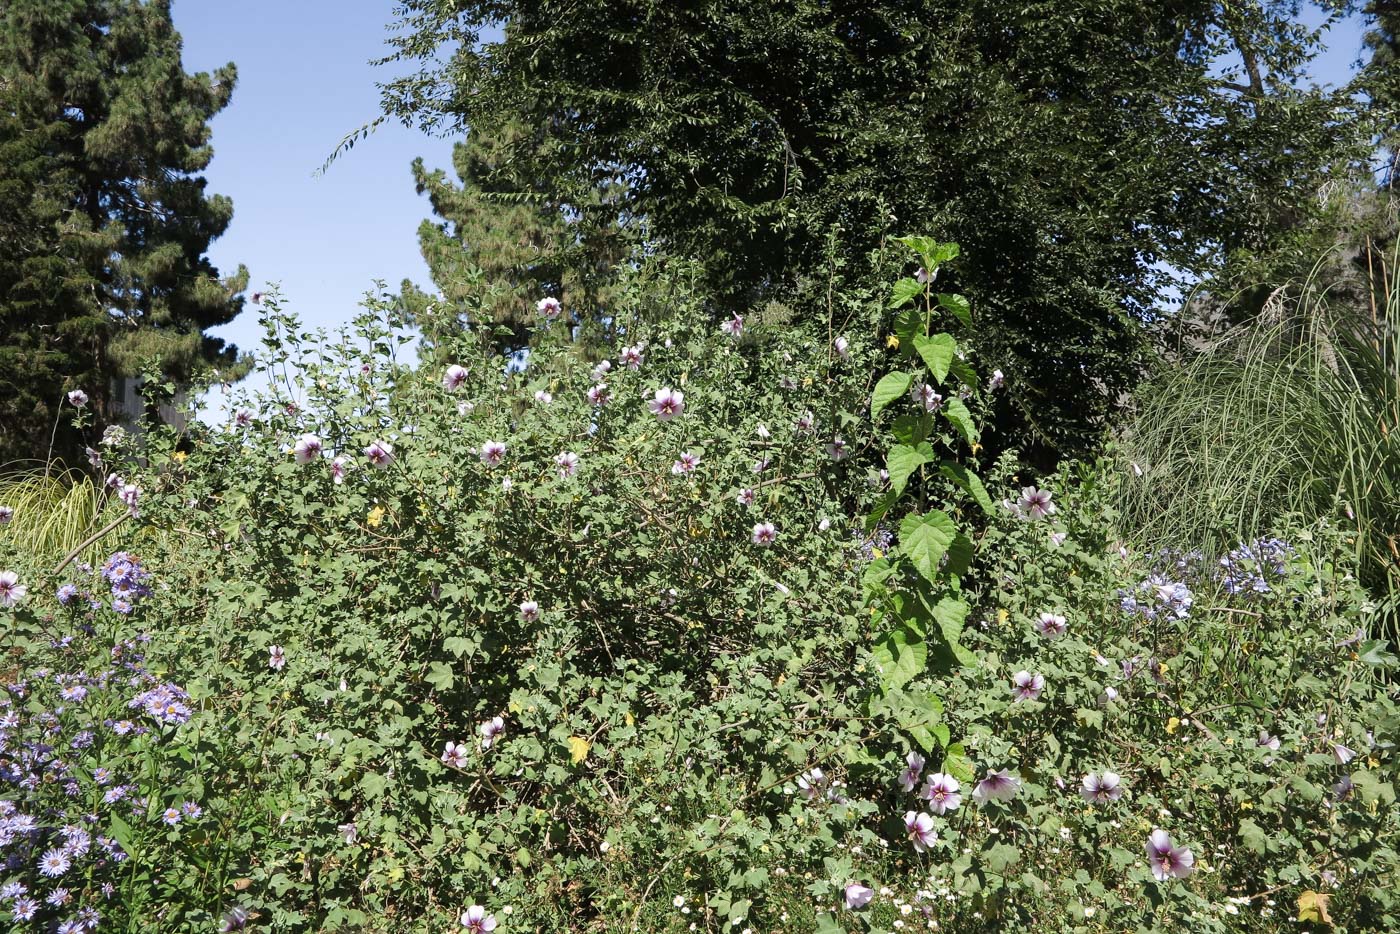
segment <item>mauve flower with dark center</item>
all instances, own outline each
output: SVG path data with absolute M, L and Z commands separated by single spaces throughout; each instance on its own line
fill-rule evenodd
M 70 404 L 78 408 L 85 407 L 89 399 L 88 395 L 81 389 L 76 389 L 67 393 L 67 398 Z
M 11 570 L 0 572 L 0 607 L 12 607 L 24 599 L 27 593 L 27 587 L 19 582 L 17 573 Z
M 481 746 L 482 750 L 490 749 L 496 739 L 504 733 L 505 729 L 503 717 L 497 716 L 482 723 L 479 728 L 482 737 Z
M 648 410 L 662 421 L 666 421 L 682 414 L 684 407 L 684 397 L 682 392 L 668 388 L 662 388 L 655 391 L 653 399 L 648 402 Z
M 294 444 L 293 451 L 295 462 L 302 465 L 310 464 L 321 455 L 323 448 L 321 440 L 316 435 L 308 433 L 302 435 Z
M 460 365 L 454 364 L 446 368 L 442 382 L 444 389 L 450 392 L 459 389 L 466 381 L 469 374 L 467 369 Z
M 0 506 L 0 524 L 7 524 L 13 519 L 14 513 L 14 509 L 9 506 Z
M 797 783 L 800 792 L 806 800 L 812 801 L 820 794 L 821 788 L 826 784 L 826 778 L 821 768 L 815 768 L 798 776 Z
M 1346 765 L 1354 759 L 1356 752 L 1350 748 L 1344 745 L 1332 742 L 1331 746 L 1336 763 L 1340 765 Z
M 1120 799 L 1123 793 L 1120 776 L 1110 770 L 1102 773 L 1090 773 L 1085 775 L 1082 781 L 1080 792 L 1085 801 L 1097 804 L 1102 804 L 1116 801 Z
M 537 602 L 532 600 L 523 601 L 519 606 L 519 614 L 522 622 L 531 623 L 538 621 L 540 617 L 540 611 Z
M 365 447 L 363 452 L 366 457 L 375 468 L 386 469 L 395 459 L 392 446 L 388 441 L 375 440 Z
M 562 307 L 558 299 L 551 297 L 547 297 L 537 301 L 537 312 L 547 320 L 552 321 L 560 317 Z
M 484 464 L 489 467 L 499 466 L 503 462 L 506 452 L 506 443 L 498 441 L 487 441 L 481 447 L 479 457 Z
M 839 461 L 843 460 L 849 456 L 849 447 L 846 441 L 839 435 L 833 437 L 832 441 L 825 446 L 825 451 L 832 460 Z
M 220 930 L 221 934 L 231 934 L 235 931 L 243 930 L 250 918 L 249 912 L 241 907 L 234 907 L 224 914 L 221 923 Z
M 333 481 L 337 486 L 343 484 L 346 475 L 349 462 L 347 458 L 342 455 L 334 458 L 331 465 L 331 473 Z
M 676 475 L 686 475 L 692 473 L 698 468 L 701 459 L 700 455 L 690 452 L 682 452 L 678 459 L 672 465 L 671 472 Z
M 815 429 L 815 415 L 810 411 L 806 411 L 798 419 L 796 423 L 796 430 L 803 432 L 809 432 Z
M 579 461 L 579 456 L 573 452 L 566 451 L 557 455 L 554 459 L 560 478 L 565 479 L 572 477 L 577 472 Z
M 849 339 L 845 336 L 840 334 L 833 342 L 833 348 L 837 356 L 844 361 L 849 360 Z
M 909 811 L 904 816 L 907 837 L 912 843 L 917 852 L 926 852 L 936 839 L 932 817 L 928 814 L 923 812 Z
M 1021 783 L 1019 778 L 1013 775 L 1006 769 L 988 771 L 984 778 L 976 783 L 972 795 L 973 799 L 984 804 L 987 800 L 1011 801 L 1019 791 Z
M 607 404 L 611 399 L 611 393 L 608 387 L 602 383 L 598 383 L 591 387 L 587 393 L 587 397 L 590 403 L 597 407 L 601 407 Z
M 754 544 L 763 547 L 771 546 L 776 539 L 777 533 L 775 526 L 771 523 L 764 522 L 756 524 L 753 528 L 752 533 L 752 540 Z
M 1058 548 L 1062 546 L 1069 535 L 1063 532 L 1052 533 L 1050 537 L 1051 543 L 1053 547 Z
M 459 769 L 465 768 L 468 763 L 468 750 L 464 743 L 460 744 L 450 741 L 445 744 L 444 751 L 440 758 L 443 763 Z
M 625 365 L 630 369 L 635 370 L 639 369 L 643 362 L 644 354 L 644 347 L 639 344 L 623 348 L 619 354 L 619 362 Z
M 898 779 L 899 784 L 906 793 L 912 792 L 919 782 L 926 763 L 925 757 L 915 751 L 911 751 L 906 756 L 906 767 L 901 773 Z
M 1146 851 L 1153 875 L 1159 882 L 1172 878 L 1183 879 L 1190 875 L 1194 866 L 1194 856 L 1190 848 L 1174 846 L 1170 836 L 1163 830 L 1154 828 L 1146 845 Z
M 919 795 L 928 801 L 930 810 L 935 814 L 942 815 L 959 807 L 961 801 L 960 784 L 956 779 L 943 773 L 934 773 L 927 780 Z
M 1032 701 L 1038 699 L 1045 687 L 1044 677 L 1040 674 L 1023 670 L 1015 673 L 1012 678 L 1012 688 L 1015 701 Z
M 1047 490 L 1041 490 L 1032 485 L 1022 489 L 1020 499 L 1018 503 L 1020 514 L 1027 519 L 1034 520 L 1044 518 L 1055 513 L 1057 509 L 1052 501 L 1052 493 Z
M 910 391 L 911 400 L 917 405 L 923 407 L 926 412 L 936 412 L 942 407 L 943 397 L 932 387 L 925 383 L 919 382 L 914 384 Z
M 1270 734 L 1268 731 L 1261 730 L 1256 741 L 1256 748 L 1266 748 L 1272 751 L 1277 751 L 1280 747 L 1281 743 L 1278 737 Z
M 999 369 L 995 369 L 992 374 L 989 380 L 988 387 L 989 391 L 994 391 L 1000 388 L 1004 385 L 1005 380 L 1003 372 Z
M 735 500 L 741 505 L 747 507 L 751 507 L 755 501 L 756 497 L 755 491 L 751 488 L 745 488 L 740 490 Z
M 253 420 L 253 416 L 250 411 L 241 409 L 235 413 L 234 421 L 237 428 L 246 428 L 251 427 Z
M 857 910 L 867 905 L 873 898 L 874 890 L 859 883 L 852 882 L 845 887 L 843 895 L 845 907 L 850 910 Z
M 547 406 L 551 404 L 553 400 L 552 394 L 544 390 L 539 390 L 534 393 L 534 399 L 538 404 Z
M 1038 616 L 1034 625 L 1037 632 L 1045 638 L 1052 640 L 1062 637 L 1067 631 L 1066 620 L 1064 616 L 1042 611 Z
M 1336 801 L 1343 802 L 1347 800 L 1351 795 L 1354 789 L 1354 784 L 1352 779 L 1348 776 L 1343 776 L 1333 787 L 1333 791 Z
M 269 646 L 269 654 L 268 667 L 273 670 L 280 671 L 284 669 L 286 662 L 285 654 L 283 648 L 279 645 L 273 645 Z
M 721 332 L 735 339 L 742 336 L 744 329 L 743 317 L 735 313 L 731 318 L 721 323 L 720 328 Z
M 932 272 L 921 266 L 915 273 L 915 280 L 922 284 L 929 284 L 937 277 L 938 271 L 936 267 Z
M 488 934 L 496 929 L 497 922 L 494 916 L 487 913 L 484 907 L 477 905 L 471 905 L 463 912 L 459 919 L 461 926 L 471 934 Z

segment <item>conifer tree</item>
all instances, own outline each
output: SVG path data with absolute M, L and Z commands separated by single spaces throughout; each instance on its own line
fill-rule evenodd
M 9 0 L 0 6 L 0 462 L 44 456 L 66 390 L 82 388 L 101 423 L 114 418 L 113 379 L 135 375 L 158 359 L 162 374 L 182 385 L 216 367 L 226 379 L 241 375 L 237 351 L 204 331 L 232 320 L 242 308 L 247 269 L 223 279 L 206 256 L 210 242 L 226 231 L 233 214 L 229 198 L 207 194 L 201 173 L 211 160 L 209 120 L 228 104 L 237 74 L 232 64 L 209 73 L 188 74 L 181 63 L 181 38 L 173 27 L 169 0 Z M 61 429 L 56 452 L 70 459 L 82 447 L 75 434 Z

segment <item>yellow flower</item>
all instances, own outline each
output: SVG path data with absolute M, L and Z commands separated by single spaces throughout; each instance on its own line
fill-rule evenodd
M 887 337 L 887 348 L 892 349 L 898 349 L 900 342 L 898 336 L 892 334 Z
M 182 465 L 187 459 L 187 453 L 183 451 L 177 451 L 172 454 L 172 459 Z
M 378 527 L 381 523 L 386 512 L 383 506 L 376 505 L 367 515 L 367 525 L 371 527 Z
M 1169 734 L 1174 734 L 1179 727 L 1181 722 L 1179 718 L 1176 717 L 1172 717 L 1167 721 L 1166 730 Z

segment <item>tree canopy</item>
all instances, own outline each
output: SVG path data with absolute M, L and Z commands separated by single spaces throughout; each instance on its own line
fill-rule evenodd
M 737 0 L 405 0 L 394 36 L 395 59 L 419 61 L 420 71 L 384 85 L 385 114 L 434 130 L 495 132 L 512 125 L 540 127 L 549 146 L 532 137 L 500 153 L 510 170 L 571 203 L 611 178 L 626 182 L 623 193 L 597 210 L 644 219 L 655 246 L 703 260 L 721 313 L 758 305 L 778 286 L 823 281 L 834 267 L 845 280 L 868 280 L 873 250 L 891 235 L 922 228 L 962 243 L 971 259 L 952 271 L 978 311 L 979 352 L 1006 371 L 1013 404 L 1000 414 L 1003 427 L 1059 451 L 1088 448 L 1143 368 L 1141 328 L 1171 273 L 1219 271 L 1234 252 L 1260 252 L 1300 214 L 1328 173 L 1355 156 L 1350 96 L 1300 87 L 1317 36 L 1295 23 L 1293 4 L 1076 0 L 1070 2 Z
M 247 270 L 222 279 L 206 255 L 210 242 L 226 231 L 233 214 L 229 198 L 208 194 L 201 173 L 211 159 L 209 120 L 228 104 L 237 75 L 232 63 L 211 74 L 185 72 L 168 0 L 16 0 L 0 6 L 0 373 L 0 460 L 45 456 L 63 392 L 82 387 L 101 420 L 112 417 L 111 379 L 135 374 L 158 359 L 162 374 L 182 383 L 213 366 L 232 377 L 240 368 L 236 350 L 203 332 L 233 319 L 241 311 Z M 74 436 L 62 434 L 57 452 L 69 455 L 82 450 Z

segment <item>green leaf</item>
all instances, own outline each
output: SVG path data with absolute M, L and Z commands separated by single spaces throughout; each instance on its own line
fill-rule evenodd
M 901 353 L 905 357 L 912 356 L 916 339 L 924 334 L 925 328 L 924 318 L 916 308 L 910 308 L 899 314 L 894 323 L 894 331 L 899 340 Z
M 956 351 L 956 342 L 951 335 L 943 333 L 930 336 L 917 336 L 914 341 L 915 348 L 929 369 L 935 385 L 941 385 L 946 378 Z
M 907 304 L 924 291 L 924 285 L 913 278 L 901 278 L 894 283 L 888 305 L 889 308 L 899 308 Z
M 938 293 L 937 299 L 939 306 L 951 314 L 967 327 L 972 326 L 970 303 L 964 296 L 958 294 Z
M 891 429 L 896 440 L 903 444 L 916 446 L 927 439 L 930 423 L 930 419 L 926 416 L 920 416 L 908 414 L 901 414 L 894 419 Z
M 1378 639 L 1364 641 L 1358 648 L 1358 657 L 1365 664 L 1377 667 L 1388 667 L 1396 665 L 1399 659 L 1387 650 L 1388 640 Z
M 880 672 L 882 686 L 887 691 L 895 691 L 923 672 L 926 666 L 928 649 L 927 643 L 907 628 L 901 627 L 891 632 L 875 643 L 872 649 L 872 656 Z
M 897 495 L 903 493 L 910 476 L 922 466 L 932 460 L 932 448 L 926 443 L 917 448 L 902 444 L 893 446 L 887 456 L 887 467 L 892 488 Z
M 904 519 L 900 527 L 900 551 L 926 580 L 935 583 L 940 583 L 939 562 L 952 543 L 957 533 L 952 519 L 942 512 L 936 510 L 925 515 L 911 514 Z
M 428 673 L 423 677 L 426 682 L 439 690 L 445 691 L 450 689 L 455 679 L 455 674 L 450 666 L 442 662 L 432 662 L 429 666 Z
M 971 414 L 961 399 L 955 397 L 947 400 L 942 409 L 943 414 L 969 444 L 975 443 L 978 439 L 978 433 L 973 421 Z
M 985 486 L 977 475 L 962 465 L 949 461 L 944 461 L 940 466 L 940 473 L 952 480 L 969 493 L 975 501 L 987 514 L 991 515 L 995 513 L 995 508 Z
M 901 371 L 895 371 L 882 377 L 873 391 L 871 403 L 871 416 L 873 420 L 883 409 L 907 393 L 912 384 L 913 378 L 912 374 Z
M 1267 851 L 1268 835 L 1257 823 L 1248 818 L 1242 818 L 1239 825 L 1238 834 L 1245 848 L 1256 854 L 1263 854 Z

